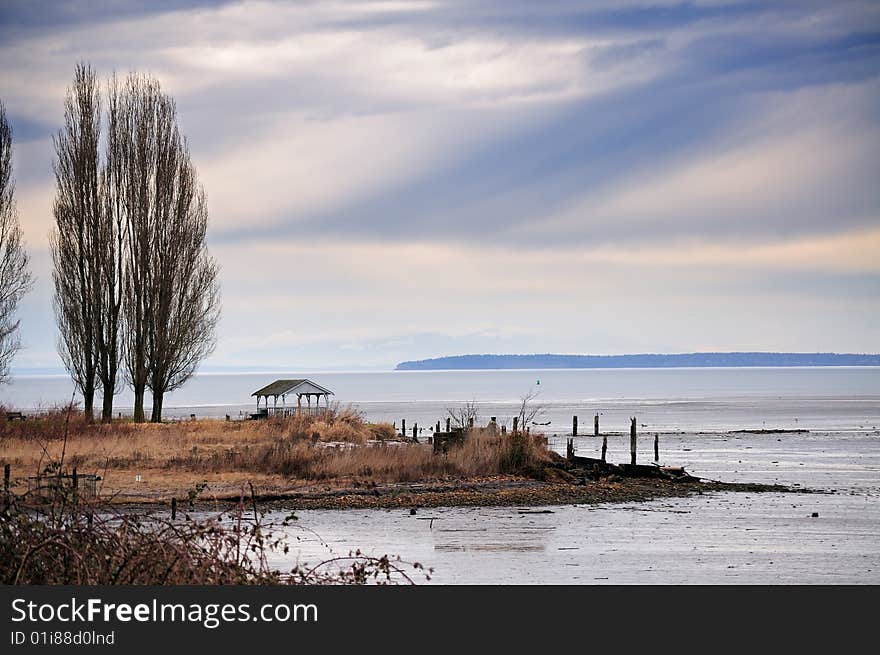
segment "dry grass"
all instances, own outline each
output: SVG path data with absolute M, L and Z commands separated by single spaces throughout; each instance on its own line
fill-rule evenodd
M 57 410 L 37 420 L 5 421 L 0 415 L 0 460 L 13 466 L 17 476 L 37 474 L 47 462 L 60 460 L 64 448 L 65 468 L 77 467 L 80 472 L 98 472 L 105 477 L 104 493 L 122 492 L 139 474 L 153 485 L 139 489 L 166 496 L 165 491 L 190 487 L 201 481 L 228 483 L 219 487 L 239 485 L 249 479 L 265 488 L 279 489 L 299 481 L 356 481 L 382 483 L 407 482 L 504 474 L 539 475 L 549 456 L 541 435 L 498 435 L 476 429 L 461 446 L 450 448 L 447 455 L 435 455 L 430 445 L 399 442 L 390 424 L 369 424 L 355 411 L 338 409 L 318 418 L 305 416 L 242 422 L 203 419 L 197 421 L 162 424 L 115 423 L 108 425 L 87 425 L 80 413 Z

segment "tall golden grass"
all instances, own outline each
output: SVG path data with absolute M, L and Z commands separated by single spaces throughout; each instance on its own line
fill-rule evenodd
M 450 448 L 447 454 L 434 454 L 430 445 L 398 441 L 393 425 L 367 423 L 360 414 L 349 409 L 336 409 L 321 416 L 275 417 L 259 421 L 229 422 L 209 419 L 163 424 L 136 424 L 124 422 L 88 425 L 80 412 L 59 410 L 28 421 L 0 421 L 0 460 L 20 470 L 37 473 L 47 461 L 59 459 L 63 449 L 65 463 L 82 471 L 116 471 L 135 472 L 150 469 L 155 472 L 197 474 L 235 472 L 251 473 L 300 480 L 358 480 L 380 482 L 405 482 L 449 478 L 464 478 L 502 474 L 539 475 L 550 456 L 541 435 L 501 435 L 476 428 L 461 445 Z

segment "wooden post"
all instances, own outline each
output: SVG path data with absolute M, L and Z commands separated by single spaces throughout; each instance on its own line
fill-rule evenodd
M 402 418 L 401 425 L 401 435 L 404 439 L 406 436 L 406 420 Z
M 451 424 L 451 420 L 448 416 L 446 419 L 446 432 L 448 433 L 450 432 Z
M 514 417 L 513 420 L 513 427 L 512 429 L 514 434 L 517 432 L 518 428 L 518 417 Z
M 469 429 L 473 429 L 474 425 L 474 420 L 473 418 L 469 418 L 468 421 L 468 427 Z
M 578 418 L 575 414 L 572 419 L 572 436 L 577 436 L 578 420 Z
M 418 442 L 417 433 L 418 427 L 417 423 L 414 423 L 412 430 L 413 436 L 413 440 L 414 442 Z
M 172 497 L 171 502 L 171 517 L 172 521 L 176 519 L 177 507 L 177 499 Z
M 436 424 L 436 430 L 434 430 L 438 433 L 440 433 L 441 429 L 441 425 L 439 419 Z
M 631 441 L 630 445 L 631 455 L 631 464 L 636 465 L 637 442 L 637 436 L 636 417 L 631 417 L 631 426 L 630 433 Z
M 78 472 L 75 466 L 72 471 L 72 477 L 73 499 L 75 503 L 78 499 Z
M 594 415 L 594 436 L 597 437 L 599 436 L 599 414 Z
M 607 443 L 607 437 L 603 437 L 602 449 L 601 454 L 601 459 L 604 463 L 606 461 Z
M 506 435 L 506 425 L 502 424 L 501 429 L 501 433 L 502 435 Z
M 655 433 L 654 444 L 654 460 L 655 462 L 659 462 L 659 434 Z
M 567 439 L 566 456 L 567 460 L 573 460 L 575 453 L 574 446 L 574 442 L 573 438 Z

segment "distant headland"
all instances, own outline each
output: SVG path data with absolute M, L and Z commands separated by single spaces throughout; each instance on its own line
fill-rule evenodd
M 396 370 L 462 370 L 487 369 L 638 368 L 716 367 L 794 367 L 817 366 L 880 366 L 880 355 L 874 354 L 742 352 L 710 353 L 661 354 L 593 355 L 540 354 L 510 355 L 471 354 L 401 362 L 396 366 Z

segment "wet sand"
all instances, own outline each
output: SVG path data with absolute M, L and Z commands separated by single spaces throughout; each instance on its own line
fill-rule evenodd
M 392 553 L 434 569 L 433 583 L 625 584 L 636 583 L 744 584 L 837 583 L 880 584 L 880 436 L 875 431 L 770 435 L 717 433 L 661 435 L 661 460 L 666 463 L 683 463 L 695 474 L 710 478 L 767 484 L 782 483 L 820 489 L 829 493 L 760 493 L 716 491 L 684 497 L 664 497 L 648 501 L 550 505 L 537 509 L 529 506 L 423 508 L 413 515 L 407 510 L 297 510 L 299 527 L 285 528 L 294 546 L 289 556 L 272 560 L 281 569 L 302 561 L 312 563 L 357 549 L 374 554 Z M 611 437 L 609 450 L 619 462 L 629 437 Z M 578 455 L 589 456 L 596 445 L 592 437 L 578 439 Z

